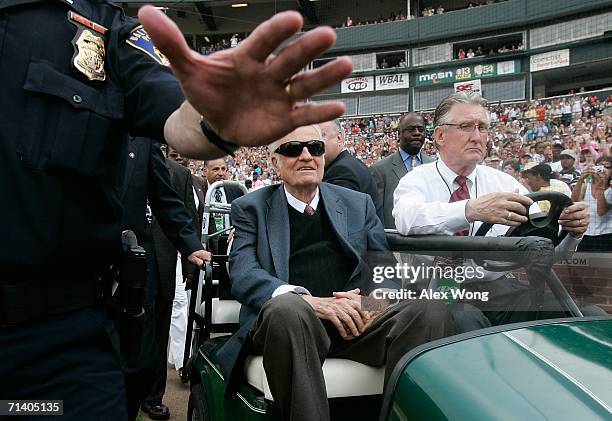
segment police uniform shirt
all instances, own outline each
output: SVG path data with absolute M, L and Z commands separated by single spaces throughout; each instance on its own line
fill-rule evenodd
M 4 0 L 0 2 L 0 131 L 0 189 L 4 202 L 0 209 L 2 224 L 2 243 L 0 249 L 1 283 L 9 283 L 20 280 L 42 279 L 95 271 L 119 251 L 121 211 L 118 196 L 121 175 L 117 169 L 120 157 L 125 151 L 125 133 L 163 141 L 164 122 L 183 100 L 180 86 L 138 22 L 125 16 L 121 8 L 107 1 L 61 0 L 46 1 Z

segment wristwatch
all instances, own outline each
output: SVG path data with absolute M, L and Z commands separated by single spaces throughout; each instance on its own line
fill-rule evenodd
M 296 286 L 292 292 L 293 292 L 299 295 L 311 295 L 307 289 L 303 287 L 299 286 Z
M 233 157 L 235 156 L 234 153 L 240 146 L 233 143 L 228 142 L 223 139 L 216 133 L 211 129 L 208 126 L 203 116 L 200 116 L 200 126 L 203 133 L 207 138 L 210 142 L 226 153 Z

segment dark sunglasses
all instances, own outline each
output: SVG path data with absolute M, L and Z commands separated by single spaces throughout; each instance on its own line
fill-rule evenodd
M 309 141 L 292 141 L 286 142 L 280 145 L 274 152 L 289 157 L 297 157 L 301 155 L 305 146 L 311 156 L 322 156 L 325 152 L 325 145 L 323 141 L 317 140 L 311 140 Z

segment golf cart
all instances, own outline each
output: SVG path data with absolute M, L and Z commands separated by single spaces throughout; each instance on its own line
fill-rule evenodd
M 386 233 L 390 249 L 403 258 L 414 256 L 441 256 L 471 260 L 492 272 L 516 272 L 530 285 L 533 307 L 525 310 L 533 313 L 533 321 L 491 327 L 456 335 L 422 345 L 409 351 L 396 366 L 383 391 L 383 368 L 369 366 L 350 360 L 330 358 L 324 362 L 323 371 L 333 420 L 487 420 L 496 419 L 541 420 L 612 419 L 612 317 L 585 317 L 553 270 L 554 244 L 560 241 L 556 222 L 562 209 L 572 202 L 554 193 L 532 194 L 533 200 L 550 200 L 552 209 L 547 216 L 535 216 L 503 237 L 484 237 L 489 228 L 483 224 L 478 237 L 449 237 L 435 236 L 407 237 L 391 232 Z M 218 294 L 229 287 L 224 257 L 217 267 L 207 264 L 201 275 L 192 318 L 196 325 L 191 346 L 191 357 L 188 364 L 191 390 L 188 408 L 189 420 L 278 420 L 266 377 L 261 356 L 248 355 L 244 367 L 244 381 L 231 396 L 226 396 L 224 379 L 218 365 L 218 350 L 238 326 L 238 312 L 240 304 Z M 548 296 L 553 295 L 567 317 L 552 319 L 536 320 Z

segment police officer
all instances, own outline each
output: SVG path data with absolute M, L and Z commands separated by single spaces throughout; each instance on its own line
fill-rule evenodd
M 281 14 L 264 23 L 245 42 L 230 51 L 204 58 L 189 50 L 178 28 L 164 14 L 149 6 L 140 11 L 142 27 L 111 2 L 79 0 L 3 0 L 0 4 L 0 191 L 3 197 L 0 260 L 0 398 L 4 399 L 63 399 L 64 419 L 126 419 L 125 390 L 118 357 L 114 327 L 97 301 L 99 272 L 119 255 L 121 211 L 117 197 L 119 172 L 116 167 L 119 155 L 125 152 L 125 132 L 167 142 L 184 155 L 208 159 L 224 155 L 241 145 L 264 144 L 297 126 L 333 118 L 344 112 L 342 104 L 300 105 L 296 102 L 336 83 L 350 73 L 351 63 L 345 58 L 313 71 L 291 77 L 334 42 L 331 29 L 314 29 L 270 59 L 272 53 L 281 43 L 300 29 L 302 19 L 294 13 Z M 165 52 L 179 83 L 169 70 Z M 201 264 L 202 259 L 195 256 L 192 263 Z

